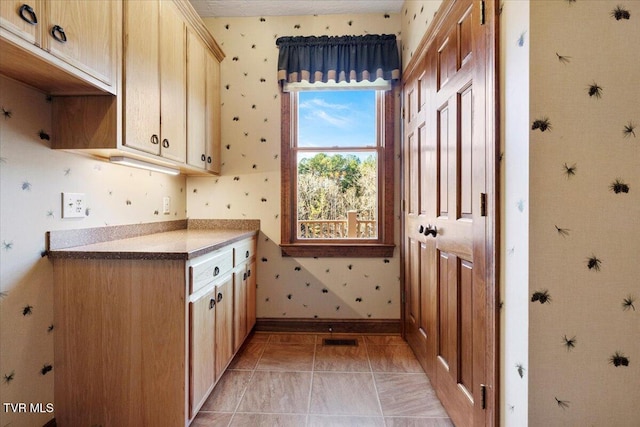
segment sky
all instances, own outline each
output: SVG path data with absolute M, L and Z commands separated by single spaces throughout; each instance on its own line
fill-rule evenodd
M 302 147 L 365 146 L 375 146 L 375 120 L 376 116 L 375 107 L 375 91 L 355 90 L 346 90 L 342 91 L 299 91 L 298 147 Z

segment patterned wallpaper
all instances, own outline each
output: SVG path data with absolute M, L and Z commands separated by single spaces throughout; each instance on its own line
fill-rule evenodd
M 529 363 L 524 375 L 529 382 L 529 424 L 551 426 L 583 425 L 604 426 L 637 426 L 640 419 L 640 265 L 638 258 L 640 251 L 640 134 L 636 127 L 640 122 L 639 84 L 640 32 L 640 3 L 633 1 L 557 1 L 531 2 L 530 37 L 530 202 L 525 204 L 530 216 Z
M 430 25 L 443 0 L 423 0 L 421 1 L 405 1 L 402 8 L 400 17 L 402 37 L 402 56 L 403 66 L 406 67 L 415 52 L 427 29 Z
M 50 150 L 51 107 L 44 94 L 0 76 L 0 260 L 0 403 L 43 403 L 43 414 L 14 413 L 3 406 L 0 410 L 0 426 L 29 427 L 42 425 L 54 415 L 47 412 L 46 403 L 53 403 L 53 378 L 55 374 L 53 359 L 53 342 L 54 336 L 51 263 L 43 255 L 46 231 L 159 221 L 185 218 L 186 185 L 184 176 L 174 177 L 111 164 L 78 155 Z M 63 192 L 85 192 L 87 200 L 86 219 L 61 219 L 61 196 Z M 161 214 L 163 196 L 171 197 L 172 213 L 169 217 Z
M 280 97 L 276 75 L 278 51 L 274 42 L 278 36 L 318 35 L 399 34 L 400 27 L 398 14 L 350 15 L 227 18 L 207 18 L 205 23 L 225 52 L 226 57 L 221 66 L 222 92 L 222 177 L 189 178 L 187 188 L 188 216 L 196 218 L 249 218 L 261 220 L 261 236 L 258 244 L 257 313 L 260 318 L 379 319 L 398 319 L 400 315 L 399 248 L 391 259 L 341 258 L 289 258 L 281 256 L 279 247 L 280 233 Z M 396 176 L 399 170 L 399 164 L 396 160 Z M 396 223 L 396 236 L 400 233 Z

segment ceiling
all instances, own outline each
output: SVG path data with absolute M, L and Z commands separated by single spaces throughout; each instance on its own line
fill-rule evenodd
M 272 0 L 189 0 L 201 17 L 269 16 L 282 15 L 291 16 L 308 15 L 383 13 L 399 13 L 404 0 L 294 0 L 290 1 Z

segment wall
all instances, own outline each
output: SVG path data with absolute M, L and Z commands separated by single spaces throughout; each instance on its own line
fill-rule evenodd
M 53 381 L 55 374 L 53 359 L 53 341 L 55 334 L 53 319 L 51 263 L 43 255 L 46 231 L 159 221 L 185 218 L 185 180 L 183 176 L 175 177 L 114 165 L 78 155 L 49 149 L 49 140 L 40 138 L 39 134 L 46 138 L 51 128 L 51 107 L 44 94 L 0 76 L 0 165 L 0 356 L 0 403 L 53 403 Z M 61 219 L 61 195 L 62 191 L 86 193 L 88 216 L 84 219 Z M 32 427 L 42 425 L 52 417 L 45 405 L 41 414 L 12 413 L 0 407 L 0 425 Z M 171 196 L 172 214 L 168 216 L 155 214 L 162 209 L 162 196 Z
M 189 217 L 208 218 L 241 218 L 260 219 L 262 231 L 258 246 L 257 313 L 259 318 L 380 319 L 400 319 L 399 248 L 392 258 L 286 258 L 280 254 L 280 96 L 276 78 L 278 50 L 274 41 L 280 36 L 315 35 L 355 35 L 368 33 L 397 34 L 400 28 L 398 14 L 377 15 L 348 15 L 229 18 L 207 18 L 205 23 L 227 55 L 221 66 L 222 94 L 222 175 L 218 178 L 189 178 L 187 200 Z M 399 231 L 396 219 L 396 242 Z M 396 161 L 396 176 L 400 163 Z
M 640 5 L 636 2 L 604 1 L 557 1 L 531 2 L 530 39 L 530 201 L 527 205 L 530 217 L 529 289 L 531 298 L 529 312 L 529 424 L 551 426 L 583 425 L 606 426 L 637 426 L 640 414 L 640 297 L 638 256 L 640 249 L 640 134 L 638 129 L 626 129 L 640 124 L 640 106 L 638 95 L 640 45 L 632 41 L 640 40 Z M 614 12 L 618 5 L 627 9 L 630 19 L 615 19 Z M 537 122 L 546 120 L 550 125 L 531 130 Z M 536 292 L 549 293 L 541 301 Z
M 500 351 L 501 368 L 500 373 L 500 413 L 501 425 L 527 427 L 529 374 L 528 357 L 529 263 L 529 71 L 529 1 L 517 0 L 508 0 L 502 3 L 502 12 L 500 16 L 500 79 L 501 133 L 500 194 L 502 198 L 501 208 L 500 273 L 499 279 L 501 300 Z
M 402 55 L 403 67 L 406 67 L 416 51 L 425 33 L 430 26 L 435 15 L 443 0 L 423 0 L 421 1 L 405 1 L 402 6 L 400 20 L 401 24 L 402 44 Z

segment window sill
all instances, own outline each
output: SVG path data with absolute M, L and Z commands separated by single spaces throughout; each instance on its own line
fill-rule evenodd
M 323 244 L 316 243 L 312 244 L 308 243 L 298 243 L 294 244 L 280 244 L 282 257 L 314 257 L 318 258 L 337 257 L 356 257 L 361 258 L 365 257 L 374 258 L 388 258 L 393 257 L 395 246 L 394 244 L 369 244 L 321 243 Z

